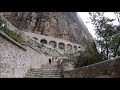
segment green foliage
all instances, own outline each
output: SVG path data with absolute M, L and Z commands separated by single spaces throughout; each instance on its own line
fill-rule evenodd
M 0 27 L 3 23 L 3 22 L 0 18 Z
M 41 48 L 41 46 L 39 45 L 36 46 L 39 48 Z
M 116 19 L 109 19 L 109 18 L 104 16 L 104 12 L 93 12 L 91 13 L 91 12 L 89 13 L 91 17 L 90 16 L 91 22 L 94 26 L 94 28 L 98 37 L 96 41 L 95 41 L 97 45 L 98 49 L 99 47 L 101 51 L 101 54 L 104 54 L 106 56 L 106 60 L 107 59 L 111 58 L 109 56 L 111 52 L 114 56 L 114 57 L 118 55 L 119 55 L 118 51 L 120 43 L 120 28 L 119 24 L 117 27 L 117 25 L 113 25 L 113 21 Z
M 87 47 L 85 51 L 81 51 L 80 54 L 80 55 L 81 56 L 77 57 L 76 61 L 77 60 L 75 64 L 75 66 L 76 68 L 88 65 L 93 64 L 104 60 L 101 58 L 103 58 L 101 54 L 99 54 L 96 48 L 96 46 L 94 42 L 93 43 L 89 44 L 91 43 L 87 44 Z
M 22 39 L 22 36 L 11 30 L 5 27 L 5 29 L 4 27 L 2 31 L 10 37 L 19 43 L 24 43 L 25 41 L 23 37 Z

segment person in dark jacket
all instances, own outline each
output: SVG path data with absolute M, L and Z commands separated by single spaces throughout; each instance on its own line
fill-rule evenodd
M 49 59 L 49 64 L 51 64 L 51 59 Z

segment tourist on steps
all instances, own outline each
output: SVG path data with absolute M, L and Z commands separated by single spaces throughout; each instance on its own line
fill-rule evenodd
M 51 64 L 51 59 L 49 59 L 49 64 Z

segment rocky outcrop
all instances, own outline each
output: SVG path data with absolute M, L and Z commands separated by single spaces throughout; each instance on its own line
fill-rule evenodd
M 83 38 L 83 37 L 90 41 L 93 41 L 92 37 L 85 26 L 80 17 L 78 19 L 77 13 L 73 12 L 3 12 L 4 17 L 11 23 L 16 27 L 21 30 L 32 32 L 43 35 L 50 36 L 57 38 L 61 38 L 72 42 L 79 43 L 80 43 Z

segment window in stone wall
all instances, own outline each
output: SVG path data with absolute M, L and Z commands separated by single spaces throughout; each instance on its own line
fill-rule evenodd
M 80 52 L 81 48 L 81 46 L 78 47 L 78 52 Z
M 74 46 L 74 51 L 77 52 L 77 46 Z
M 59 34 L 59 38 L 63 39 L 63 35 L 61 34 Z
M 65 44 L 61 42 L 61 43 L 58 44 L 58 48 L 64 50 L 65 48 Z
M 40 42 L 44 44 L 47 44 L 47 40 L 43 39 L 42 38 Z
M 72 50 L 72 45 L 68 44 L 67 45 L 67 50 Z
M 57 45 L 55 41 L 50 41 L 49 44 L 50 45 L 54 48 L 56 48 L 56 44 Z

